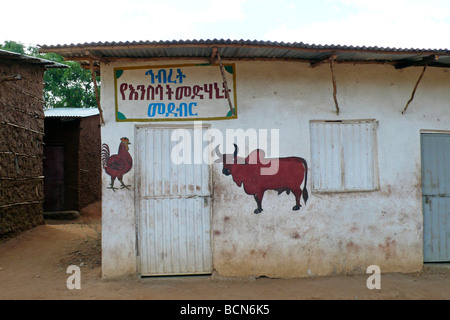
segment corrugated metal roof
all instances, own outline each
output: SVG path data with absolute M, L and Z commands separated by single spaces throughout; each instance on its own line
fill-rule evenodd
M 431 61 L 428 66 L 450 67 L 450 50 L 444 49 L 391 48 L 358 46 L 334 45 L 320 45 L 300 43 L 291 43 L 249 40 L 233 40 L 216 39 L 212 40 L 189 40 L 165 41 L 100 42 L 58 45 L 39 45 L 41 52 L 52 52 L 62 55 L 68 60 L 76 60 L 86 67 L 92 58 L 97 66 L 101 60 L 107 62 L 125 58 L 144 59 L 174 59 L 179 58 L 210 59 L 213 48 L 217 48 L 222 59 L 227 60 L 299 60 L 309 62 L 321 61 L 335 52 L 337 62 L 360 62 L 397 63 L 419 63 L 428 56 L 433 55 L 438 56 L 438 60 Z
M 44 111 L 45 117 L 52 117 L 67 118 L 78 117 L 76 118 L 83 117 L 88 117 L 100 114 L 98 108 L 54 108 L 52 109 L 45 109 Z
M 389 52 L 393 51 L 398 52 L 419 52 L 442 51 L 449 52 L 448 49 L 428 49 L 406 48 L 399 48 L 379 47 L 375 46 L 369 47 L 365 46 L 329 45 L 306 44 L 302 42 L 296 42 L 292 43 L 267 41 L 247 40 L 214 39 L 212 40 L 184 40 L 162 41 L 149 41 L 117 42 L 98 42 L 71 44 L 43 45 L 37 45 L 43 49 L 50 48 L 54 49 L 59 48 L 72 48 L 105 47 L 132 47 L 136 46 L 155 47 L 163 47 L 180 46 L 184 47 L 189 46 L 197 46 L 204 45 L 209 46 L 213 45 L 234 46 L 252 46 L 285 48 L 298 49 L 329 50 L 329 49 L 342 50 L 355 50 L 384 51 Z
M 49 60 L 31 56 L 18 53 L 4 50 L 0 49 L 0 59 L 9 59 L 18 60 L 29 63 L 42 65 L 46 68 L 66 68 L 69 66 L 53 61 Z

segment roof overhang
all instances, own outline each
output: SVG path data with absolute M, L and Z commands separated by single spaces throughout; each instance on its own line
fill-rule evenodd
M 44 109 L 44 114 L 46 118 L 81 118 L 99 115 L 99 111 L 98 108 L 55 108 L 51 109 Z
M 372 47 L 363 47 L 332 45 L 317 45 L 311 44 L 240 40 L 208 40 L 151 41 L 127 42 L 103 42 L 62 45 L 39 45 L 40 52 L 52 52 L 63 56 L 65 60 L 77 61 L 85 68 L 94 68 L 98 70 L 101 62 L 126 61 L 151 61 L 181 59 L 186 60 L 193 59 L 197 60 L 202 59 L 210 61 L 216 49 L 222 60 L 266 61 L 298 61 L 310 63 L 313 67 L 327 61 L 331 58 L 337 63 L 389 64 L 397 68 L 403 68 L 413 66 L 450 67 L 450 51 L 446 49 L 407 49 Z
M 57 62 L 32 56 L 22 54 L 14 52 L 3 50 L 0 49 L 0 59 L 16 60 L 25 63 L 40 65 L 47 69 L 52 68 L 68 68 L 68 66 Z

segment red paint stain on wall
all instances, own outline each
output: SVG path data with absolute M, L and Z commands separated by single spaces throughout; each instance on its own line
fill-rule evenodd
M 383 252 L 385 255 L 385 259 L 387 260 L 393 257 L 395 257 L 396 253 L 396 240 L 389 237 L 390 238 L 387 238 L 384 244 L 379 244 L 378 246 L 379 250 Z

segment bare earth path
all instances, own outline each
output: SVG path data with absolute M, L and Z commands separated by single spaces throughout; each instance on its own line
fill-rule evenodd
M 150 300 L 306 300 L 313 299 L 366 300 L 431 299 L 450 300 L 450 282 L 449 267 L 433 268 L 425 267 L 423 272 L 412 274 L 381 274 L 381 289 L 368 290 L 366 286 L 367 275 L 340 276 L 290 279 L 226 279 L 208 276 L 182 277 L 170 277 L 118 280 L 101 280 L 100 244 L 100 219 L 98 215 L 85 213 L 80 220 L 62 224 L 54 221 L 25 232 L 15 238 L 0 244 L 0 299 L 7 300 L 40 299 L 77 300 L 95 299 L 100 300 Z M 69 275 L 66 271 L 67 267 L 73 264 L 81 267 L 81 289 L 69 290 L 65 284 Z

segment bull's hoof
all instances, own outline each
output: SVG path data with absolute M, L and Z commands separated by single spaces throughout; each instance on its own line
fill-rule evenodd
M 301 205 L 297 205 L 295 206 L 294 206 L 292 210 L 294 210 L 295 211 L 300 210 Z
M 262 209 L 255 209 L 254 212 L 256 214 L 258 214 L 264 210 Z

